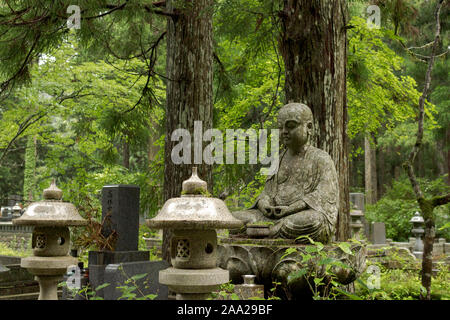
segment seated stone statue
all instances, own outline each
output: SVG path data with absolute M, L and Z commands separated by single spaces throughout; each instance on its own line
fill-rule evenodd
M 279 168 L 276 174 L 268 177 L 263 191 L 250 209 L 242 211 L 236 211 L 231 214 L 246 224 L 258 222 L 273 222 L 270 227 L 270 238 L 277 238 L 294 239 L 304 234 L 319 242 L 328 243 L 334 234 L 338 211 L 338 186 L 337 175 L 333 161 L 327 153 L 309 144 L 313 128 L 313 116 L 309 107 L 299 103 L 291 103 L 282 107 L 279 112 L 278 123 L 280 130 L 280 139 L 285 148 L 280 154 Z M 299 243 L 308 241 L 300 239 Z

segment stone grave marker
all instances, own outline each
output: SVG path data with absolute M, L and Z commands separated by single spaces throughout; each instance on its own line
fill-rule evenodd
M 139 224 L 139 196 L 140 190 L 138 186 L 132 185 L 109 185 L 102 188 L 102 220 L 105 219 L 102 231 L 103 235 L 107 236 L 114 231 L 118 234 L 115 243 L 115 251 L 89 251 L 89 280 L 91 287 L 95 289 L 98 286 L 107 282 L 105 278 L 111 279 L 120 278 L 120 271 L 112 266 L 122 264 L 130 272 L 127 276 L 131 277 L 136 274 L 132 272 L 152 274 L 155 267 L 159 264 L 151 263 L 149 251 L 138 251 Z M 110 291 L 115 289 L 112 285 L 111 288 L 106 287 L 96 292 L 97 295 L 106 298 L 105 294 L 110 298 L 116 296 Z
M 373 244 L 386 244 L 386 235 L 385 224 L 381 222 L 373 222 L 371 226 L 371 237 L 370 239 Z

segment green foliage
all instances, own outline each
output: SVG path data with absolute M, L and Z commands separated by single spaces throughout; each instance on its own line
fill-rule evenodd
M 370 262 L 367 265 L 377 265 L 380 271 L 380 289 L 372 288 L 367 287 L 367 281 L 370 274 L 365 272 L 355 283 L 355 295 L 358 299 L 371 300 L 418 300 L 420 297 L 420 293 L 423 288 L 420 281 L 419 269 L 410 269 L 406 267 L 395 269 L 387 269 L 378 263 Z M 446 264 L 439 264 L 437 276 L 432 278 L 431 289 L 431 296 L 432 300 L 450 300 L 450 295 L 448 290 L 450 283 L 450 273 Z
M 296 248 L 287 248 L 280 260 L 292 254 L 299 254 L 302 260 L 299 269 L 290 273 L 287 278 L 287 284 L 288 286 L 302 277 L 307 283 L 313 295 L 313 299 L 318 300 L 332 300 L 336 299 L 343 294 L 349 294 L 338 287 L 341 285 L 337 282 L 337 271 L 340 269 L 349 269 L 350 267 L 338 259 L 329 251 L 324 250 L 324 245 L 320 242 L 312 240 L 309 236 L 301 236 L 296 239 L 306 238 L 311 243 L 304 248 L 305 252 Z M 341 242 L 336 245 L 346 254 L 353 255 L 351 249 L 351 243 Z
M 26 250 L 20 249 L 13 249 L 17 244 L 17 240 L 13 240 L 14 243 L 10 243 L 10 244 L 4 242 L 0 242 L 0 255 L 10 256 L 21 257 L 26 257 L 31 255 L 32 254 L 32 250 L 30 249 Z
M 212 292 L 211 297 L 207 299 L 209 300 L 239 300 L 239 296 L 235 293 L 235 287 L 233 283 L 232 285 L 231 280 L 226 283 L 222 284 L 221 283 L 219 290 L 216 292 Z
M 420 94 L 416 89 L 416 83 L 413 78 L 402 74 L 403 58 L 395 53 L 388 45 L 385 39 L 398 39 L 391 31 L 384 29 L 369 28 L 365 20 L 354 16 L 350 23 L 354 28 L 349 30 L 349 41 L 347 83 L 347 93 L 349 109 L 349 119 L 348 131 L 350 138 L 359 133 L 376 133 L 383 125 L 390 129 L 397 124 L 415 116 L 414 107 L 418 102 Z M 427 114 L 432 120 L 433 105 L 427 104 Z
M 408 241 L 408 238 L 412 236 L 411 232 L 412 226 L 409 221 L 416 211 L 420 210 L 409 180 L 405 177 L 393 182 L 392 187 L 388 189 L 383 197 L 374 205 L 367 205 L 365 215 L 366 219 L 370 222 L 384 222 L 386 226 L 386 236 L 396 241 Z M 425 197 L 431 197 L 448 193 L 450 188 L 441 178 L 435 180 L 419 179 L 420 184 L 424 193 Z M 436 228 L 436 237 L 443 237 L 450 240 L 450 233 L 448 229 L 439 230 L 441 226 L 448 222 L 450 214 L 450 205 L 448 204 L 434 209 Z

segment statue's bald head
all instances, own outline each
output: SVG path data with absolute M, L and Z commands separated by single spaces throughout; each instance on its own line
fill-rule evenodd
M 307 105 L 300 103 L 290 103 L 285 105 L 280 109 L 278 119 L 279 122 L 284 122 L 289 120 L 293 120 L 300 123 L 313 122 L 313 115 L 311 109 Z

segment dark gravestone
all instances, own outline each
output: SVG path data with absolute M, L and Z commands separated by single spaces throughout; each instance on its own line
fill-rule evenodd
M 162 260 L 163 261 L 146 261 L 129 263 L 113 264 L 109 264 L 104 271 L 104 282 L 110 284 L 104 288 L 104 300 L 118 300 L 124 293 L 117 287 L 124 286 L 132 287 L 136 285 L 137 289 L 132 292 L 136 294 L 136 299 L 149 294 L 156 294 L 157 296 L 155 300 L 168 300 L 168 286 L 159 284 L 159 271 L 167 268 L 170 266 L 166 261 Z M 134 275 L 145 275 L 145 276 L 135 281 L 137 283 L 124 283 Z
M 102 188 L 102 220 L 104 223 L 102 230 L 102 234 L 107 237 L 115 230 L 117 237 L 114 247 L 116 251 L 133 251 L 138 250 L 139 215 L 139 187 L 134 185 L 109 185 Z
M 102 221 L 105 221 L 102 228 L 102 235 L 107 236 L 114 232 L 116 233 L 116 240 L 114 244 L 114 251 L 90 251 L 88 259 L 89 263 L 88 267 L 89 271 L 89 283 L 93 289 L 105 283 L 105 270 L 110 264 L 131 263 L 149 260 L 149 251 L 138 251 L 139 223 L 139 196 L 140 190 L 138 186 L 130 185 L 109 185 L 102 188 Z M 99 297 L 104 297 L 104 288 L 96 292 Z

